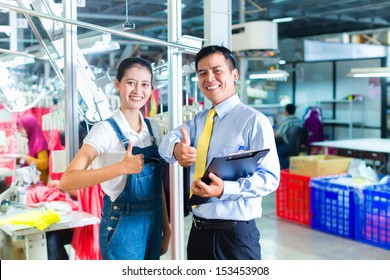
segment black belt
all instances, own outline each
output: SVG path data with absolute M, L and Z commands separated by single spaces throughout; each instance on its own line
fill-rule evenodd
M 211 230 L 225 230 L 232 229 L 241 221 L 222 221 L 224 220 L 219 221 L 201 220 L 194 218 L 193 222 L 193 226 L 198 229 Z

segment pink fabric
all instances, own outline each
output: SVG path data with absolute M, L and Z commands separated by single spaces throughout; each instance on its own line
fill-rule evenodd
M 25 114 L 17 118 L 17 124 L 20 125 L 26 130 L 28 140 L 29 155 L 36 158 L 38 153 L 43 150 L 48 150 L 48 146 L 47 142 L 40 125 L 39 124 L 34 116 L 30 114 Z
M 99 229 L 100 223 L 95 225 L 90 225 L 74 229 L 72 245 L 75 251 L 75 258 L 81 260 L 101 260 L 100 248 L 99 243 Z M 99 184 L 91 187 L 82 189 L 78 191 L 78 196 L 79 206 L 78 210 L 87 212 L 97 217 L 101 218 L 101 212 L 104 194 Z
M 62 201 L 67 202 L 71 205 L 73 211 L 79 209 L 72 199 L 68 195 L 57 188 L 38 185 L 39 186 L 34 186 L 29 188 L 27 193 L 27 197 L 26 200 L 27 204 L 32 204 L 36 203 L 43 202 Z

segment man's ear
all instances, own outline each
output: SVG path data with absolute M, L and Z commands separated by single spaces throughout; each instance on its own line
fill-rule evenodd
M 232 71 L 234 81 L 237 81 L 239 78 L 239 74 L 238 69 L 234 69 L 233 72 Z

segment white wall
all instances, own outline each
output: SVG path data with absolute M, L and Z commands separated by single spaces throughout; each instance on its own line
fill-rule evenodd
M 298 107 L 296 113 L 297 116 L 303 116 L 304 113 L 307 106 L 316 106 L 316 101 L 323 99 L 332 99 L 333 92 L 332 75 L 332 62 L 316 62 L 314 63 L 296 63 L 296 97 L 295 102 Z

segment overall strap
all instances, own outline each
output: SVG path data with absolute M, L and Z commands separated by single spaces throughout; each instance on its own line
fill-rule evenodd
M 105 119 L 113 128 L 117 135 L 117 136 L 119 139 L 123 144 L 126 150 L 127 150 L 128 146 L 128 140 L 125 136 L 123 132 L 120 128 L 117 122 L 112 118 Z
M 150 121 L 149 119 L 145 118 L 144 119 L 144 120 L 148 128 L 150 134 L 152 138 L 152 141 L 154 145 L 157 145 L 156 138 L 154 136 Z
M 119 139 L 123 144 L 126 150 L 127 150 L 128 146 L 128 140 L 121 129 L 120 128 L 118 124 L 113 118 L 110 118 L 105 121 L 108 121 L 109 123 L 113 128 L 117 135 L 117 136 Z M 153 144 L 156 145 L 157 143 L 156 139 L 154 136 L 150 121 L 151 120 L 144 118 L 146 119 L 144 119 L 149 131 L 150 135 L 151 135 Z

